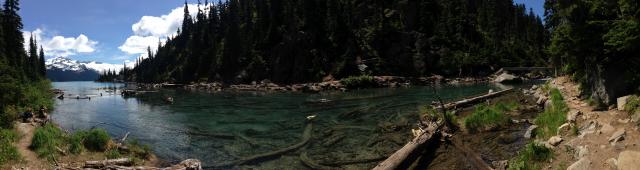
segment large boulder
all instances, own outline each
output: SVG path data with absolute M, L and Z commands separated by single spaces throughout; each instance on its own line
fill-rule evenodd
M 640 166 L 640 152 L 634 151 L 624 151 L 620 153 L 617 160 L 617 166 L 619 170 L 635 170 L 639 168 Z
M 510 83 L 518 83 L 522 82 L 522 78 L 505 72 L 503 72 L 503 73 L 497 76 L 494 80 L 494 82 L 501 83 L 509 84 Z
M 567 170 L 589 170 L 590 168 L 591 160 L 590 160 L 586 157 L 584 157 L 582 158 L 567 168 Z

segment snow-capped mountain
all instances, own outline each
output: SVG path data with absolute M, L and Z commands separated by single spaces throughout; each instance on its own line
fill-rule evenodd
M 104 63 L 92 61 L 88 62 L 85 61 L 83 62 L 63 57 L 59 57 L 55 58 L 49 59 L 45 62 L 47 69 L 47 76 L 50 80 L 55 81 L 92 81 L 98 79 L 100 73 L 105 71 L 109 69 L 114 70 L 120 70 L 123 66 L 121 65 Z
M 123 68 L 123 65 L 113 64 L 104 63 L 93 61 L 80 61 L 74 60 L 64 57 L 58 57 L 49 59 L 45 62 L 47 69 L 53 70 L 54 69 L 65 71 L 85 71 L 90 69 L 98 72 L 102 72 L 109 69 L 114 70 L 119 70 Z

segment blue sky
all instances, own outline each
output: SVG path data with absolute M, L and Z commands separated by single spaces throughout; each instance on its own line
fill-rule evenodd
M 33 33 L 45 48 L 48 58 L 63 56 L 82 61 L 98 61 L 108 63 L 122 63 L 127 60 L 132 61 L 139 56 L 144 55 L 146 46 L 150 45 L 155 47 L 159 41 L 168 35 L 173 34 L 181 22 L 183 0 L 22 0 L 20 13 L 23 18 L 25 37 Z M 543 0 L 515 0 L 515 3 L 523 3 L 529 8 L 533 8 L 538 15 L 543 15 Z M 195 12 L 195 6 L 191 6 L 191 12 Z M 196 3 L 196 0 L 189 0 L 190 3 Z

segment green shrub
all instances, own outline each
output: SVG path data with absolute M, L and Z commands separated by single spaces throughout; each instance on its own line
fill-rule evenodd
M 637 95 L 632 95 L 626 100 L 628 100 L 624 107 L 624 110 L 629 112 L 630 114 L 634 114 L 640 107 L 640 97 L 636 96 Z
M 537 130 L 537 135 L 545 138 L 556 135 L 558 127 L 566 122 L 566 115 L 569 110 L 568 106 L 566 104 L 563 99 L 562 95 L 558 89 L 552 89 L 550 92 L 552 106 L 549 108 L 545 108 L 545 111 L 543 113 L 539 114 L 534 123 L 540 127 Z
M 151 154 L 151 149 L 149 145 L 144 144 L 140 144 L 137 140 L 130 141 L 127 145 L 131 154 L 133 154 L 133 156 L 140 158 L 148 158 Z
M 83 142 L 84 146 L 89 150 L 94 151 L 105 151 L 109 142 L 111 139 L 108 133 L 103 129 L 97 128 L 98 129 L 93 129 L 88 131 L 85 138 Z
M 354 76 L 346 78 L 340 80 L 341 84 L 347 88 L 353 89 L 362 88 L 367 88 L 376 87 L 377 83 L 375 81 L 374 77 L 370 76 Z
M 20 109 L 15 106 L 11 105 L 13 106 L 7 106 L 2 110 L 0 110 L 0 128 L 12 129 L 14 124 L 12 123 L 19 118 L 20 110 L 19 112 Z
M 62 140 L 64 139 L 63 132 L 59 129 L 50 124 L 47 124 L 42 127 L 36 128 L 30 147 L 33 150 L 41 157 L 46 157 L 57 154 L 56 147 L 62 144 Z
M 19 153 L 16 148 L 13 144 L 18 138 L 18 136 L 16 132 L 11 130 L 4 129 L 0 129 L 0 165 L 3 165 L 6 161 L 13 160 L 18 160 L 20 157 Z
M 113 149 L 105 152 L 105 157 L 108 159 L 113 159 L 120 158 L 122 157 L 120 153 L 117 149 Z
M 80 130 L 75 132 L 70 136 L 68 141 L 69 145 L 69 152 L 73 154 L 79 154 L 83 152 L 84 150 L 83 142 L 86 137 L 88 132 Z
M 549 160 L 553 157 L 553 153 L 551 149 L 547 148 L 543 145 L 539 144 L 531 143 L 526 145 L 524 149 L 512 160 L 510 161 L 508 169 L 511 170 L 523 170 L 540 169 L 539 163 Z
M 510 111 L 516 109 L 518 104 L 513 103 L 509 104 L 499 103 L 492 106 L 488 106 L 483 104 L 479 105 L 473 113 L 464 119 L 464 124 L 466 129 L 472 131 L 476 131 L 480 128 L 498 127 L 508 123 L 510 121 L 508 117 L 504 112 Z

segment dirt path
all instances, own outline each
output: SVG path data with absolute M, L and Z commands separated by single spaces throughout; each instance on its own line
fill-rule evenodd
M 34 125 L 27 123 L 16 123 L 16 129 L 20 135 L 20 139 L 16 145 L 19 152 L 22 157 L 22 161 L 19 162 L 15 165 L 13 165 L 14 168 L 33 169 L 53 169 L 52 165 L 44 160 L 38 158 L 36 153 L 29 149 L 29 144 L 30 146 L 32 140 L 35 127 Z
M 561 77 L 553 80 L 552 85 L 559 89 L 562 93 L 570 109 L 569 114 L 578 111 L 582 113 L 577 117 L 575 127 L 578 127 L 578 135 L 571 133 L 565 133 L 560 136 L 565 140 L 555 148 L 555 157 L 551 165 L 546 169 L 563 169 L 569 167 L 580 169 L 616 169 L 620 152 L 627 151 L 640 151 L 640 134 L 638 130 L 637 122 L 633 122 L 629 120 L 629 114 L 623 111 L 619 111 L 614 108 L 603 111 L 596 111 L 584 101 L 580 100 L 578 86 L 570 81 L 565 77 Z M 618 142 L 610 142 L 609 138 L 617 132 L 625 132 L 624 139 Z M 575 164 L 580 164 L 583 166 L 573 165 Z

